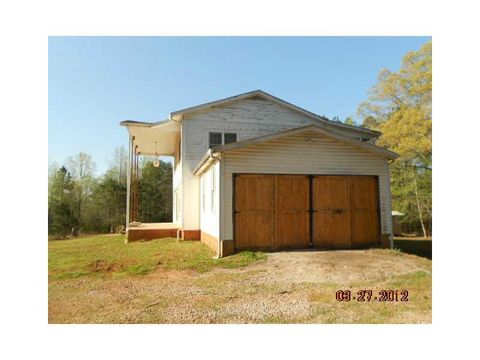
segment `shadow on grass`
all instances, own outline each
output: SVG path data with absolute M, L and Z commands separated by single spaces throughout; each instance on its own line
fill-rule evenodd
M 427 258 L 432 260 L 432 240 L 424 240 L 394 239 L 394 248 L 399 248 L 402 252 L 419 256 Z

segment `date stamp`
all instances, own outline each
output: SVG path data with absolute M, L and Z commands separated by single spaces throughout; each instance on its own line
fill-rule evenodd
M 352 301 L 363 302 L 408 302 L 409 295 L 408 290 L 381 290 L 377 291 L 371 290 L 363 289 L 356 292 L 352 292 L 351 290 L 337 290 L 335 294 L 336 300 L 340 302 L 348 302 Z

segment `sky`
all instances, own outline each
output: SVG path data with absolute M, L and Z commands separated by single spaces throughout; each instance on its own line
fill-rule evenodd
M 106 171 L 115 146 L 128 145 L 127 129 L 118 125 L 123 119 L 152 122 L 167 119 L 169 113 L 184 108 L 259 89 L 313 112 L 331 118 L 337 116 L 342 120 L 350 116 L 355 117 L 357 106 L 368 97 L 368 91 L 376 82 L 378 74 L 383 67 L 396 72 L 400 67 L 402 58 L 407 52 L 419 49 L 430 37 L 49 37 L 49 92 L 49 163 L 55 162 L 61 165 L 68 156 L 83 151 L 93 156 L 97 166 L 97 176 Z

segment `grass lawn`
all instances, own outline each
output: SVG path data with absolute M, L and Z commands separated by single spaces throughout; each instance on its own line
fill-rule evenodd
M 123 235 L 116 235 L 112 236 L 105 235 L 49 242 L 49 278 L 56 279 L 76 278 L 84 276 L 106 276 L 144 275 L 159 269 L 185 270 L 189 269 L 204 272 L 216 266 L 228 268 L 235 268 L 245 266 L 256 260 L 265 259 L 265 255 L 258 252 L 242 252 L 233 256 L 221 259 L 213 259 L 214 252 L 206 246 L 196 241 L 184 241 L 177 243 L 175 239 L 164 239 L 145 242 L 136 242 L 125 244 Z
M 394 247 L 397 248 L 406 253 L 412 254 L 432 259 L 432 237 L 427 238 L 419 237 L 394 237 Z
M 105 235 L 49 242 L 49 323 L 427 323 L 431 322 L 431 260 L 396 251 L 375 249 L 363 251 L 297 251 L 266 254 L 257 252 L 244 252 L 222 259 L 214 259 L 212 251 L 205 245 L 197 241 L 176 242 L 173 238 L 125 244 L 123 236 Z M 335 299 L 335 292 L 340 289 L 351 290 L 353 294 L 362 289 L 372 289 L 375 293 L 383 289 L 409 289 L 409 302 L 340 302 Z

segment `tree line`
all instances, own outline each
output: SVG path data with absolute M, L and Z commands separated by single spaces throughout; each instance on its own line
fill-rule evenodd
M 117 147 L 114 151 L 108 170 L 100 176 L 95 176 L 96 163 L 90 155 L 82 152 L 67 158 L 61 166 L 55 163 L 49 166 L 48 197 L 48 230 L 50 235 L 59 235 L 63 236 L 71 233 L 72 229 L 85 233 L 97 233 L 118 232 L 125 225 L 126 211 L 127 175 L 128 153 L 124 147 Z M 160 161 L 160 167 L 154 167 L 152 159 L 147 157 L 142 157 L 139 163 L 139 210 L 138 214 L 140 222 L 168 222 L 172 220 L 172 163 Z
M 393 209 L 405 214 L 400 219 L 404 232 L 422 234 L 426 236 L 431 234 L 432 228 L 432 44 L 430 40 L 418 50 L 407 53 L 404 57 L 399 71 L 382 70 L 379 75 L 377 84 L 371 89 L 369 98 L 359 106 L 358 113 L 365 127 L 383 132 L 376 144 L 398 153 L 401 156 L 390 164 L 392 201 Z

